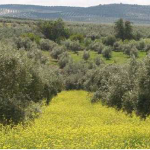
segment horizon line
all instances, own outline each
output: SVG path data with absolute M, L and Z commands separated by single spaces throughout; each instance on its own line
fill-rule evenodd
M 99 6 L 103 5 L 101 6 L 106 5 L 116 5 L 114 4 L 123 5 L 131 5 L 146 6 L 150 6 L 150 4 L 141 4 L 143 5 L 139 4 L 135 4 L 123 3 L 110 3 L 102 4 L 87 6 L 73 6 L 69 5 L 71 6 L 63 5 L 47 5 L 33 4 L 23 4 L 19 3 L 21 4 L 17 3 L 19 4 L 15 3 L 6 4 L 8 3 L 4 4 L 0 4 L 0 6 L 5 5 L 21 5 L 32 6 L 36 6 L 51 7 L 78 7 L 85 8 L 97 6 Z

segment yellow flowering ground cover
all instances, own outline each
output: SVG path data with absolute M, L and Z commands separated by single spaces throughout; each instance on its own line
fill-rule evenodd
M 99 148 L 107 149 L 112 148 L 112 149 L 119 148 L 140 148 L 150 148 L 150 117 L 146 121 L 142 121 L 138 118 L 136 116 L 130 117 L 126 115 L 122 112 L 119 112 L 112 108 L 108 108 L 99 104 L 90 104 L 90 96 L 87 92 L 83 91 L 72 91 L 66 92 L 64 91 L 54 98 L 48 107 L 44 107 L 42 115 L 33 122 L 31 122 L 24 126 L 20 124 L 13 128 L 12 129 L 8 126 L 0 126 L 0 148 L 22 148 L 35 149 L 33 148 L 43 149 L 41 148 L 48 149 L 60 149 L 71 148 L 69 149 L 78 148 L 85 148 L 89 149 L 90 148 L 94 149 Z

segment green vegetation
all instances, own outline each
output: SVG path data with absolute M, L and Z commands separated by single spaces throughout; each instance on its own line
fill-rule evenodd
M 96 148 L 147 148 L 149 145 L 149 132 L 147 132 L 150 113 L 150 37 L 150 29 L 147 27 L 138 27 L 133 25 L 128 21 L 120 19 L 116 24 L 116 28 L 112 25 L 76 24 L 67 24 L 60 19 L 55 21 L 43 21 L 15 20 L 3 20 L 0 29 L 0 125 L 0 148 Z M 52 98 L 61 92 L 64 91 L 57 98 Z
M 123 40 L 127 40 L 125 39 L 130 40 L 133 38 L 133 28 L 130 21 L 125 21 L 125 23 L 123 19 L 119 19 L 119 20 L 115 22 L 116 37 L 122 39 Z
M 58 65 L 58 61 L 55 59 L 54 59 L 50 56 L 50 52 L 48 51 L 43 51 L 42 54 L 48 58 L 49 64 L 50 65 L 56 65 L 54 66 Z
M 0 91 L 1 91 L 0 98 L 0 122 L 4 123 L 8 123 L 11 121 L 15 123 L 26 120 L 33 117 L 34 110 L 38 112 L 39 112 L 38 107 L 36 110 L 36 106 L 41 103 L 42 99 L 46 99 L 48 105 L 51 99 L 51 98 L 57 94 L 57 92 L 61 91 L 61 78 L 58 76 L 56 76 L 55 70 L 48 68 L 49 66 L 45 64 L 45 60 L 43 60 L 42 56 L 35 49 L 33 58 L 32 56 L 31 58 L 32 53 L 28 54 L 24 51 L 22 51 L 14 50 L 13 47 L 8 47 L 2 44 L 1 43 L 0 54 L 0 84 L 1 82 Z M 36 52 L 38 56 L 38 57 L 41 56 L 37 60 Z
M 142 60 L 149 52 L 150 42 L 149 38 L 144 38 L 145 34 L 139 39 L 130 40 L 126 34 L 126 30 L 130 32 L 134 36 L 138 34 L 136 30 L 134 30 L 134 26 L 131 26 L 130 22 L 121 19 L 116 22 L 116 27 L 113 32 L 102 26 L 92 25 L 75 26 L 70 24 L 70 25 L 65 24 L 61 19 L 54 21 L 26 21 L 22 22 L 16 21 L 11 22 L 7 20 L 2 22 L 2 28 L 0 28 L 1 46 L 2 68 L 7 72 L 7 58 L 12 64 L 10 71 L 12 75 L 20 70 L 24 70 L 24 66 L 19 66 L 19 61 L 28 66 L 24 72 L 31 77 L 32 83 L 27 75 L 25 78 L 25 82 L 21 77 L 21 73 L 16 75 L 18 80 L 13 82 L 13 78 L 11 78 L 12 82 L 12 85 L 6 82 L 4 87 L 1 88 L 4 92 L 10 86 L 15 90 L 0 97 L 1 99 L 3 108 L 1 116 L 2 116 L 1 122 L 3 123 L 12 121 L 17 123 L 21 121 L 24 121 L 31 117 L 26 116 L 27 112 L 29 116 L 36 109 L 32 107 L 30 112 L 27 110 L 33 105 L 41 105 L 43 98 L 47 99 L 47 105 L 53 96 L 63 89 L 71 90 L 72 89 L 84 90 L 96 92 L 93 97 L 97 101 L 101 100 L 99 96 L 95 96 L 95 94 L 99 93 L 100 85 L 90 81 L 96 78 L 93 72 L 100 72 L 99 77 L 101 77 L 101 70 L 103 74 L 103 68 L 107 68 L 107 64 L 111 64 L 115 65 L 109 70 L 111 75 L 114 66 L 118 68 L 118 74 L 123 66 L 127 72 L 128 67 L 124 67 L 130 62 L 130 58 L 135 57 L 139 60 Z M 22 114 L 19 118 L 14 118 L 15 114 L 11 116 L 11 111 L 5 111 L 6 106 L 8 110 L 16 109 L 16 113 L 21 110 Z M 121 37 L 115 37 L 116 33 L 121 35 L 119 22 L 121 22 L 124 38 L 122 42 Z M 140 112 L 140 116 L 143 117 L 148 114 L 144 112 Z M 5 75 L 1 75 L 1 82 L 6 78 Z M 12 102 L 11 109 L 8 107 L 10 99 Z M 34 81 L 34 85 L 33 89 L 28 91 L 33 84 Z M 17 88 L 23 86 L 22 90 Z M 35 93 L 31 94 L 34 88 Z M 11 52 L 9 57 L 7 52 Z M 136 79 L 140 82 L 140 77 Z M 88 29 L 92 32 L 89 34 Z M 17 107 L 13 104 L 17 103 Z M 21 108 L 18 111 L 18 106 Z M 86 31 L 82 29 L 87 28 Z M 138 61 L 140 65 L 143 64 Z M 7 103 L 5 99 L 8 99 Z M 41 87 L 39 86 L 41 82 Z M 16 101 L 18 97 L 18 102 Z
M 12 128 L 9 126 L 1 127 L 0 134 L 1 135 L 0 142 L 0 148 L 9 149 L 15 149 L 19 148 L 28 149 L 146 149 L 150 147 L 150 131 L 149 127 L 150 121 L 150 117 L 145 121 L 140 120 L 139 118 L 134 115 L 132 118 L 121 112 L 119 112 L 112 108 L 108 108 L 99 104 L 90 104 L 90 97 L 92 95 L 84 91 L 72 91 L 66 92 L 66 91 L 61 93 L 56 97 L 52 101 L 50 106 L 44 108 L 42 115 L 33 122 L 30 122 L 24 126 L 20 124 Z
M 40 22 L 38 26 L 40 31 L 41 31 L 46 38 L 54 41 L 57 42 L 64 39 L 69 37 L 69 32 L 65 27 L 63 20 L 59 19 L 56 21 L 52 21 Z
M 89 61 L 92 62 L 94 61 L 97 56 L 101 56 L 100 57 L 106 64 L 110 64 L 114 63 L 121 64 L 128 62 L 129 62 L 130 58 L 130 57 L 124 54 L 122 53 L 124 52 L 112 52 L 112 58 L 110 59 L 106 59 L 101 55 L 103 54 L 98 55 L 100 54 L 97 54 L 97 52 L 93 51 L 88 52 L 90 53 L 90 56 Z M 79 51 L 78 54 L 76 54 L 73 52 L 69 52 L 71 56 L 73 59 L 74 60 L 77 62 L 81 61 L 82 60 L 83 52 L 84 51 Z M 139 57 L 136 59 L 141 60 L 146 56 L 146 52 L 139 52 Z

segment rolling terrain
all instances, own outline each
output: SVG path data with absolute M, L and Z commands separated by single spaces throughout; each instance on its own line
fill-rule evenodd
M 46 6 L 26 5 L 0 5 L 0 16 L 3 17 L 15 17 L 19 18 L 36 19 L 54 19 L 61 18 L 66 21 L 86 22 L 99 23 L 112 23 L 118 19 L 119 18 L 123 18 L 137 24 L 150 24 L 150 6 L 133 5 L 121 4 L 110 4 L 108 5 L 101 5 L 90 7 L 75 7 L 55 6 Z

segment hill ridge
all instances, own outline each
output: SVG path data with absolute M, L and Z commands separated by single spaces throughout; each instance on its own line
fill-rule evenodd
M 115 4 L 109 4 L 101 5 L 86 7 L 63 6 L 50 6 L 34 5 L 30 5 L 12 4 L 0 5 L 0 17 L 13 17 L 17 18 L 38 19 L 56 19 L 61 18 L 65 20 L 66 21 L 87 22 L 98 23 L 112 23 L 118 19 L 119 18 L 123 18 L 137 24 L 150 24 L 150 5 L 146 5 L 128 4 L 117 4 L 113 3 Z

